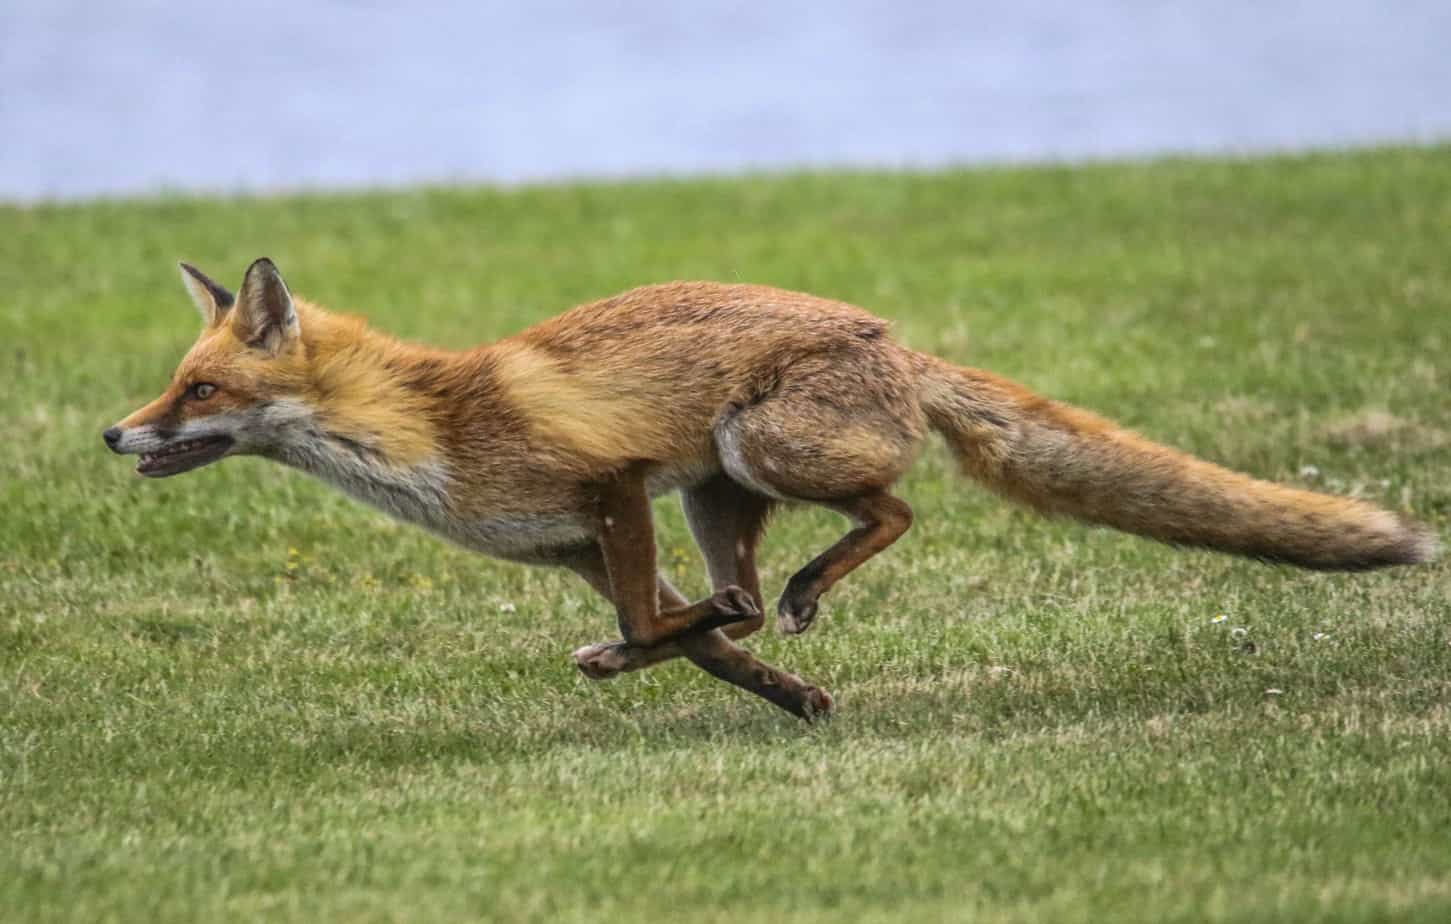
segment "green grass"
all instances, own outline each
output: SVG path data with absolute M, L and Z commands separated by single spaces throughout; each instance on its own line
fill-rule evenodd
M 906 343 L 1008 375 L 1204 456 L 1262 476 L 1362 495 L 1446 529 L 1451 513 L 1451 148 L 1439 147 L 1305 157 L 900 175 L 865 173 L 493 190 L 445 190 L 233 200 L 172 199 L 0 210 L 0 803 L 0 917 L 7 921 L 520 921 L 1352 921 L 1451 920 L 1451 566 L 1342 577 L 1270 568 L 1031 517 L 956 479 L 936 446 L 900 488 L 919 514 L 914 531 L 832 593 L 819 626 L 798 640 L 763 633 L 752 646 L 838 695 L 838 718 L 809 728 L 681 663 L 595 686 L 573 672 L 569 650 L 613 635 L 612 614 L 569 576 L 471 557 L 262 460 L 236 460 L 175 480 L 145 483 L 103 449 L 98 431 L 159 391 L 198 327 L 173 265 L 182 257 L 233 283 L 254 256 L 274 256 L 295 291 L 409 337 L 460 346 L 502 335 L 578 302 L 648 281 L 695 277 L 770 283 L 850 300 L 893 319 Z M 831 515 L 806 510 L 780 520 L 764 551 L 768 593 L 843 528 Z M 659 504 L 664 567 L 694 593 L 705 587 L 674 502 Z

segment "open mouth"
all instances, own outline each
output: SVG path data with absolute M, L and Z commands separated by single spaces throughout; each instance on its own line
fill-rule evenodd
M 137 473 L 149 477 L 165 477 L 188 471 L 218 460 L 230 450 L 234 442 L 230 436 L 213 436 L 179 442 L 156 452 L 142 454 L 136 466 Z

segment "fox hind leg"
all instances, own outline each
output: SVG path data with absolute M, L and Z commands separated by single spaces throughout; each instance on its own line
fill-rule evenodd
M 777 606 L 778 627 L 784 634 L 798 634 L 807 630 L 814 621 L 820 597 L 838 581 L 867 560 L 889 546 L 910 527 L 913 517 L 910 507 L 902 500 L 884 491 L 874 493 L 826 505 L 851 518 L 857 524 L 845 536 L 811 561 L 790 578 Z
M 723 475 L 717 475 L 705 483 L 683 490 L 681 502 L 692 535 L 703 556 L 713 590 L 719 591 L 731 586 L 740 587 L 756 601 L 758 609 L 764 606 L 756 564 L 756 551 L 763 534 L 773 503 L 770 499 L 750 491 Z M 765 619 L 759 616 L 753 620 L 748 620 L 725 627 L 725 632 L 733 638 L 742 638 L 759 629 Z
M 733 479 L 775 499 L 815 503 L 846 515 L 856 525 L 841 539 L 791 577 L 778 604 L 778 627 L 788 635 L 803 632 L 814 622 L 820 597 L 844 576 L 898 539 L 912 525 L 912 509 L 888 490 L 913 461 L 926 433 L 925 419 L 912 391 L 895 386 L 904 379 L 889 355 L 868 355 L 852 357 L 818 357 L 793 365 L 774 391 L 753 403 L 735 408 L 717 424 L 716 435 L 724 469 Z

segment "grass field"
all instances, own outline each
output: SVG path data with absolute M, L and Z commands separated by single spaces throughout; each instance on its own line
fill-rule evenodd
M 1266 477 L 1370 498 L 1447 530 L 1451 494 L 1451 147 L 1288 158 L 899 175 L 874 173 L 218 201 L 166 200 L 0 210 L 0 502 L 0 919 L 7 921 L 850 921 L 1451 921 L 1451 566 L 1354 576 L 1302 574 L 1035 518 L 956 478 L 936 446 L 901 487 L 919 517 L 911 534 L 828 596 L 818 627 L 797 640 L 762 632 L 752 647 L 836 693 L 839 716 L 810 728 L 680 662 L 597 686 L 575 674 L 568 652 L 614 634 L 612 613 L 569 576 L 477 558 L 391 521 L 276 465 L 245 458 L 166 482 L 144 482 L 102 448 L 99 430 L 160 391 L 198 327 L 173 263 L 183 257 L 234 285 L 252 257 L 275 257 L 295 291 L 407 337 L 460 346 L 499 336 L 578 302 L 647 281 L 695 277 L 770 283 L 846 299 L 891 318 L 908 344 L 1002 373 L 1206 457 Z M 830 514 L 804 511 L 780 519 L 765 548 L 767 595 L 843 528 Z M 694 594 L 705 586 L 676 505 L 660 503 L 663 566 Z

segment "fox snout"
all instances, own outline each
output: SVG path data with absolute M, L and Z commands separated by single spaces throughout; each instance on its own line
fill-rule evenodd
M 107 448 L 118 455 L 132 455 L 160 448 L 172 440 L 174 434 L 164 427 L 151 423 L 133 423 L 131 417 L 102 431 L 102 438 Z
M 164 477 L 182 473 L 214 462 L 230 454 L 235 447 L 235 440 L 231 435 L 223 433 L 200 434 L 189 437 L 172 432 L 161 432 L 151 425 L 126 430 L 114 425 L 103 432 L 103 439 L 109 449 L 120 455 L 140 455 L 136 468 L 138 474 L 148 477 Z
M 173 440 L 174 434 L 165 428 L 150 424 L 128 425 L 127 420 L 109 427 L 101 434 L 107 449 L 119 455 L 133 455 L 161 448 Z
M 167 436 L 151 425 L 137 426 L 127 426 L 125 421 L 108 427 L 101 435 L 108 450 L 119 455 L 131 455 L 154 448 L 166 442 Z

